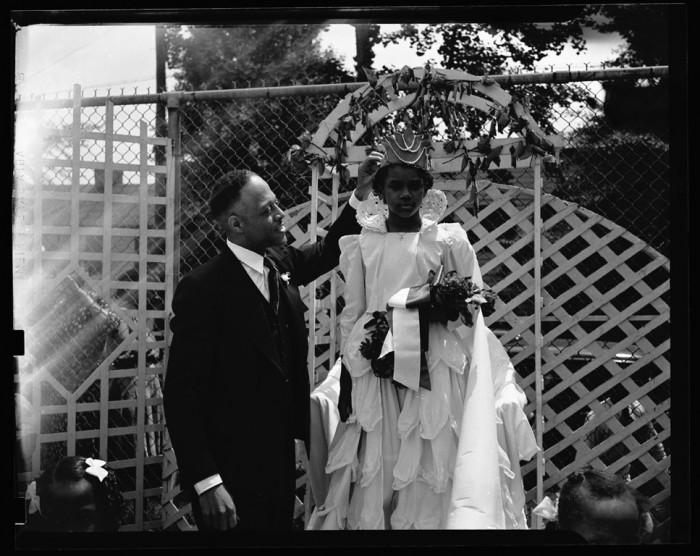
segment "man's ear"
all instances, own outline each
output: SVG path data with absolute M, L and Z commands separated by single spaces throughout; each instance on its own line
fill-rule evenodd
M 228 218 L 227 223 L 230 229 L 237 233 L 243 233 L 244 221 L 239 215 L 235 214 L 231 214 Z

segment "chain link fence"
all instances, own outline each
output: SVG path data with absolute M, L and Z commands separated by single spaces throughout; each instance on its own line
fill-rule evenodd
M 613 221 L 648 242 L 663 255 L 670 256 L 670 248 L 668 131 L 657 129 L 638 131 L 613 127 L 604 114 L 606 95 L 605 85 L 598 82 L 574 82 L 554 85 L 521 85 L 508 89 L 510 93 L 531 97 L 537 122 L 548 122 L 542 129 L 562 134 L 566 142 L 559 165 L 545 167 L 544 190 L 565 200 L 577 203 Z M 249 98 L 237 101 L 188 102 L 182 105 L 182 182 L 181 275 L 207 259 L 221 247 L 219 237 L 207 217 L 206 200 L 218 176 L 234 168 L 249 168 L 267 180 L 284 207 L 291 208 L 309 200 L 310 172 L 298 174 L 289 163 L 286 153 L 304 131 L 313 131 L 345 95 L 300 96 L 281 98 Z M 492 171 L 482 177 L 495 182 L 531 187 L 531 174 L 504 169 Z M 552 104 L 549 93 L 554 89 L 562 96 L 574 99 L 566 105 Z M 639 86 L 649 88 L 665 86 L 648 80 L 638 80 Z M 628 120 L 646 118 L 646 109 Z M 351 191 L 354 186 L 352 182 L 346 190 Z
M 641 79 L 620 77 L 613 80 L 502 85 L 509 93 L 529 99 L 535 118 L 546 133 L 560 133 L 565 140 L 558 165 L 544 165 L 544 191 L 597 213 L 646 242 L 662 255 L 670 257 L 670 189 L 668 121 L 648 103 L 667 94 L 665 80 L 654 77 Z M 250 168 L 267 181 L 283 207 L 289 209 L 310 202 L 311 173 L 293 168 L 287 153 L 305 131 L 312 133 L 350 89 L 320 94 L 315 90 L 297 87 L 294 95 L 270 95 L 270 89 L 251 90 L 239 98 L 206 100 L 206 95 L 193 97 L 175 107 L 179 120 L 179 183 L 175 184 L 180 205 L 177 279 L 209 259 L 223 247 L 223 239 L 208 216 L 207 199 L 219 176 L 235 168 Z M 82 159 L 102 164 L 107 158 L 116 163 L 109 186 L 116 195 L 111 219 L 124 229 L 139 220 L 139 205 L 125 201 L 127 195 L 137 195 L 143 177 L 128 166 L 139 162 L 140 151 L 137 144 L 119 139 L 119 135 L 137 135 L 144 122 L 151 135 L 165 136 L 167 123 L 162 103 L 134 100 L 121 99 L 113 105 L 111 117 L 103 106 L 82 106 L 81 123 L 83 130 L 100 132 L 110 127 L 115 134 L 113 152 L 107 154 L 104 142 L 83 140 L 79 146 Z M 25 126 L 56 130 L 38 143 L 26 142 L 15 148 L 16 182 L 26 169 L 42 167 L 42 174 L 32 176 L 33 183 L 42 183 L 42 190 L 65 194 L 71 183 L 70 168 L 30 163 L 39 159 L 71 159 L 71 147 L 61 131 L 70 127 L 75 109 L 61 106 L 23 113 Z M 99 297 L 124 309 L 118 316 L 100 316 L 109 335 L 127 334 L 130 327 L 147 327 L 149 338 L 162 342 L 166 323 L 160 315 L 143 323 L 133 321 L 140 304 L 134 289 L 126 287 L 93 292 L 92 306 L 99 306 Z M 141 524 L 158 521 L 159 463 L 149 459 L 141 472 L 128 464 L 119 470 L 121 485 L 126 492 L 141 489 L 152 496 L 142 506 L 143 516 L 129 516 L 130 523 Z M 139 280 L 139 267 L 130 260 L 135 238 L 117 234 L 110 238 L 112 252 L 120 255 L 108 267 L 111 278 L 121 284 Z M 127 370 L 136 367 L 137 352 L 126 351 L 110 365 L 115 377 L 110 399 L 125 399 L 132 395 L 137 380 Z M 65 282 L 66 299 L 95 289 L 103 274 L 105 261 L 88 259 L 79 262 L 88 282 Z M 532 188 L 532 171 L 511 169 L 505 160 L 501 167 L 478 176 L 491 182 Z M 139 449 L 132 433 L 109 442 L 108 461 L 132 460 Z M 105 172 L 97 166 L 81 170 L 81 193 L 100 193 L 105 191 Z M 15 248 L 25 240 L 31 243 L 31 219 L 18 223 L 22 199 L 15 194 Z M 102 342 L 97 348 L 88 340 L 80 343 L 81 358 L 94 368 L 109 351 Z M 110 428 L 129 427 L 134 421 L 133 411 L 114 409 L 109 412 Z M 41 417 L 42 432 L 59 432 L 65 429 L 66 414 Z M 101 221 L 103 208 L 81 202 L 81 225 Z M 79 413 L 78 428 L 88 430 L 99 420 L 99 410 Z M 163 206 L 149 207 L 149 228 L 163 229 Z M 51 250 L 71 240 L 58 234 L 43 234 L 43 248 Z M 161 290 L 148 290 L 148 308 L 164 310 L 164 296 Z M 71 197 L 58 195 L 48 208 L 58 220 Z M 66 450 L 62 446 L 42 448 L 41 468 Z M 156 369 L 164 365 L 164 349 L 149 350 L 148 366 Z M 148 263 L 149 281 L 163 281 L 164 264 Z M 148 456 L 162 455 L 162 444 L 156 427 L 147 452 Z M 99 400 L 102 395 L 94 385 L 82 392 L 81 404 Z M 98 439 L 78 440 L 81 453 L 97 453 Z M 163 195 L 162 175 L 149 180 L 149 190 L 155 196 Z M 164 239 L 149 239 L 148 253 L 162 254 Z M 153 146 L 148 158 L 157 165 L 165 154 Z M 54 392 L 45 394 L 48 405 L 61 405 L 61 396 Z M 557 237 L 572 231 L 555 227 L 544 232 Z M 14 254 L 15 274 L 22 275 L 23 261 Z M 150 383 L 150 397 L 160 398 L 160 385 Z M 340 189 L 341 193 L 354 189 L 353 178 Z M 512 355 L 524 347 L 515 342 L 508 347 Z M 75 316 L 74 322 L 96 317 L 87 313 Z M 55 260 L 54 276 L 67 262 Z M 572 285 L 561 282 L 550 287 L 563 290 Z M 302 229 L 311 225 L 308 217 L 297 224 Z M 485 125 L 484 121 L 475 123 L 475 135 Z M 533 371 L 521 367 L 517 369 L 523 376 Z M 533 308 L 522 305 L 523 314 L 530 314 Z M 162 424 L 162 416 L 156 415 L 153 422 Z M 23 469 L 28 471 L 33 465 L 27 461 Z M 609 336 L 611 346 L 619 339 Z M 43 261 L 47 270 L 52 261 Z
M 254 98 L 235 102 L 221 101 L 184 103 L 180 110 L 182 137 L 181 203 L 182 211 L 180 234 L 181 244 L 180 275 L 184 274 L 208 259 L 221 248 L 221 234 L 213 229 L 206 205 L 211 189 L 221 175 L 235 168 L 247 168 L 253 170 L 269 183 L 283 207 L 291 208 L 309 200 L 310 176 L 293 173 L 286 159 L 286 152 L 304 130 L 311 130 L 330 112 L 341 97 L 333 95 L 320 97 Z
M 545 167 L 544 186 L 545 191 L 601 214 L 643 239 L 664 255 L 670 256 L 670 204 L 668 122 L 664 117 L 663 100 L 651 106 L 644 100 L 649 98 L 667 99 L 667 85 L 658 78 L 635 79 L 624 78 L 601 82 L 595 81 L 504 86 L 511 94 L 530 98 L 534 116 L 546 132 L 562 134 L 566 142 L 559 165 Z M 258 96 L 236 100 L 188 101 L 180 106 L 182 153 L 181 196 L 181 276 L 206 260 L 220 247 L 218 236 L 207 216 L 206 201 L 218 177 L 234 168 L 248 168 L 260 174 L 270 185 L 284 207 L 291 208 L 309 200 L 310 174 L 297 173 L 288 162 L 287 151 L 304 131 L 313 131 L 347 93 L 319 95 L 313 91 L 286 97 L 268 97 L 263 89 Z M 123 133 L 134 133 L 141 121 L 146 121 L 151 129 L 163 129 L 154 104 L 125 104 L 115 107 L 115 126 Z M 495 182 L 531 186 L 528 176 L 505 169 L 492 171 L 482 177 Z M 65 128 L 70 122 L 70 109 L 45 111 L 40 124 L 48 127 Z M 86 129 L 104 129 L 104 108 L 84 108 L 83 119 Z M 138 155 L 132 146 L 116 150 L 115 157 L 127 163 L 135 160 Z M 606 115 L 605 107 L 614 93 L 615 107 L 624 106 L 623 114 Z M 244 84 L 252 88 L 265 87 L 267 83 L 254 81 Z M 125 174 L 122 181 L 127 186 L 132 176 Z M 630 91 L 647 93 L 625 98 Z M 569 99 L 565 104 L 556 104 L 556 98 Z
M 150 104 L 116 105 L 102 101 L 100 105 L 76 107 L 69 101 L 22 106 L 18 109 L 15 142 L 15 182 L 13 197 L 14 324 L 25 332 L 25 355 L 18 358 L 15 379 L 18 443 L 18 495 L 22 497 L 26 484 L 55 461 L 72 454 L 105 459 L 113 469 L 127 505 L 121 528 L 127 531 L 157 527 L 161 520 L 162 455 L 164 422 L 161 411 L 165 320 L 165 294 L 161 284 L 165 278 L 164 172 L 143 172 L 139 166 L 152 167 L 164 156 L 163 145 L 146 145 L 144 131 L 153 127 L 158 108 Z M 139 297 L 139 279 L 145 268 L 149 283 L 142 301 Z M 141 203 L 145 183 L 149 202 Z M 145 211 L 147 233 L 140 225 Z

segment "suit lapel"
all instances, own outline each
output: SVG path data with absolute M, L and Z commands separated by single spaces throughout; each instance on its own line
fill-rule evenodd
M 272 330 L 267 315 L 264 298 L 245 270 L 240 262 L 228 249 L 224 254 L 226 269 L 222 274 L 224 281 L 224 290 L 229 306 L 235 313 L 237 318 L 245 319 L 245 323 L 241 328 L 248 334 L 251 341 L 285 378 L 287 378 L 276 349 L 272 349 Z

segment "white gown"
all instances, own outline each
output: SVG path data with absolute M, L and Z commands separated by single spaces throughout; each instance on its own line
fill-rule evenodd
M 531 458 L 538 450 L 534 436 L 524 413 L 525 395 L 515 382 L 515 371 L 503 347 L 477 314 L 472 328 L 430 323 L 428 356 L 431 390 L 399 388 L 389 379 L 378 378 L 358 349 L 368 332 L 363 328 L 374 311 L 385 311 L 388 299 L 401 289 L 427 283 L 430 271 L 443 265 L 445 273 L 454 270 L 481 286 L 482 279 L 475 252 L 460 224 L 436 224 L 445 207 L 444 194 L 431 190 L 419 233 L 386 233 L 385 209 L 373 195 L 358 211 L 358 219 L 363 227 L 361 234 L 342 238 L 340 267 L 345 279 L 345 307 L 340 318 L 342 359 L 352 378 L 352 414 L 333 439 L 326 468 L 330 481 L 325 502 L 314 510 L 307 529 L 442 529 L 525 528 L 524 494 L 518 461 Z M 487 364 L 470 364 L 480 344 Z M 460 429 L 470 429 L 460 443 Z

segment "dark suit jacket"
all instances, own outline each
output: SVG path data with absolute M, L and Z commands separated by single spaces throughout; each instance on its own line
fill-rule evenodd
M 227 249 L 183 278 L 177 287 L 173 298 L 172 341 L 169 353 L 164 391 L 164 406 L 167 426 L 180 472 L 181 485 L 186 488 L 207 477 L 219 473 L 232 497 L 243 522 L 251 514 L 248 505 L 293 504 L 294 460 L 294 437 L 309 442 L 309 385 L 307 365 L 308 340 L 304 314 L 306 308 L 300 297 L 298 286 L 305 285 L 336 266 L 339 258 L 338 239 L 345 234 L 359 233 L 355 210 L 347 204 L 323 240 L 300 249 L 285 247 L 268 249 L 267 255 L 276 263 L 280 274 L 290 273 L 289 284 L 280 279 L 280 307 L 276 315 L 232 252 Z M 274 332 L 281 338 L 281 353 L 275 347 Z M 270 524 L 260 523 L 262 529 Z

